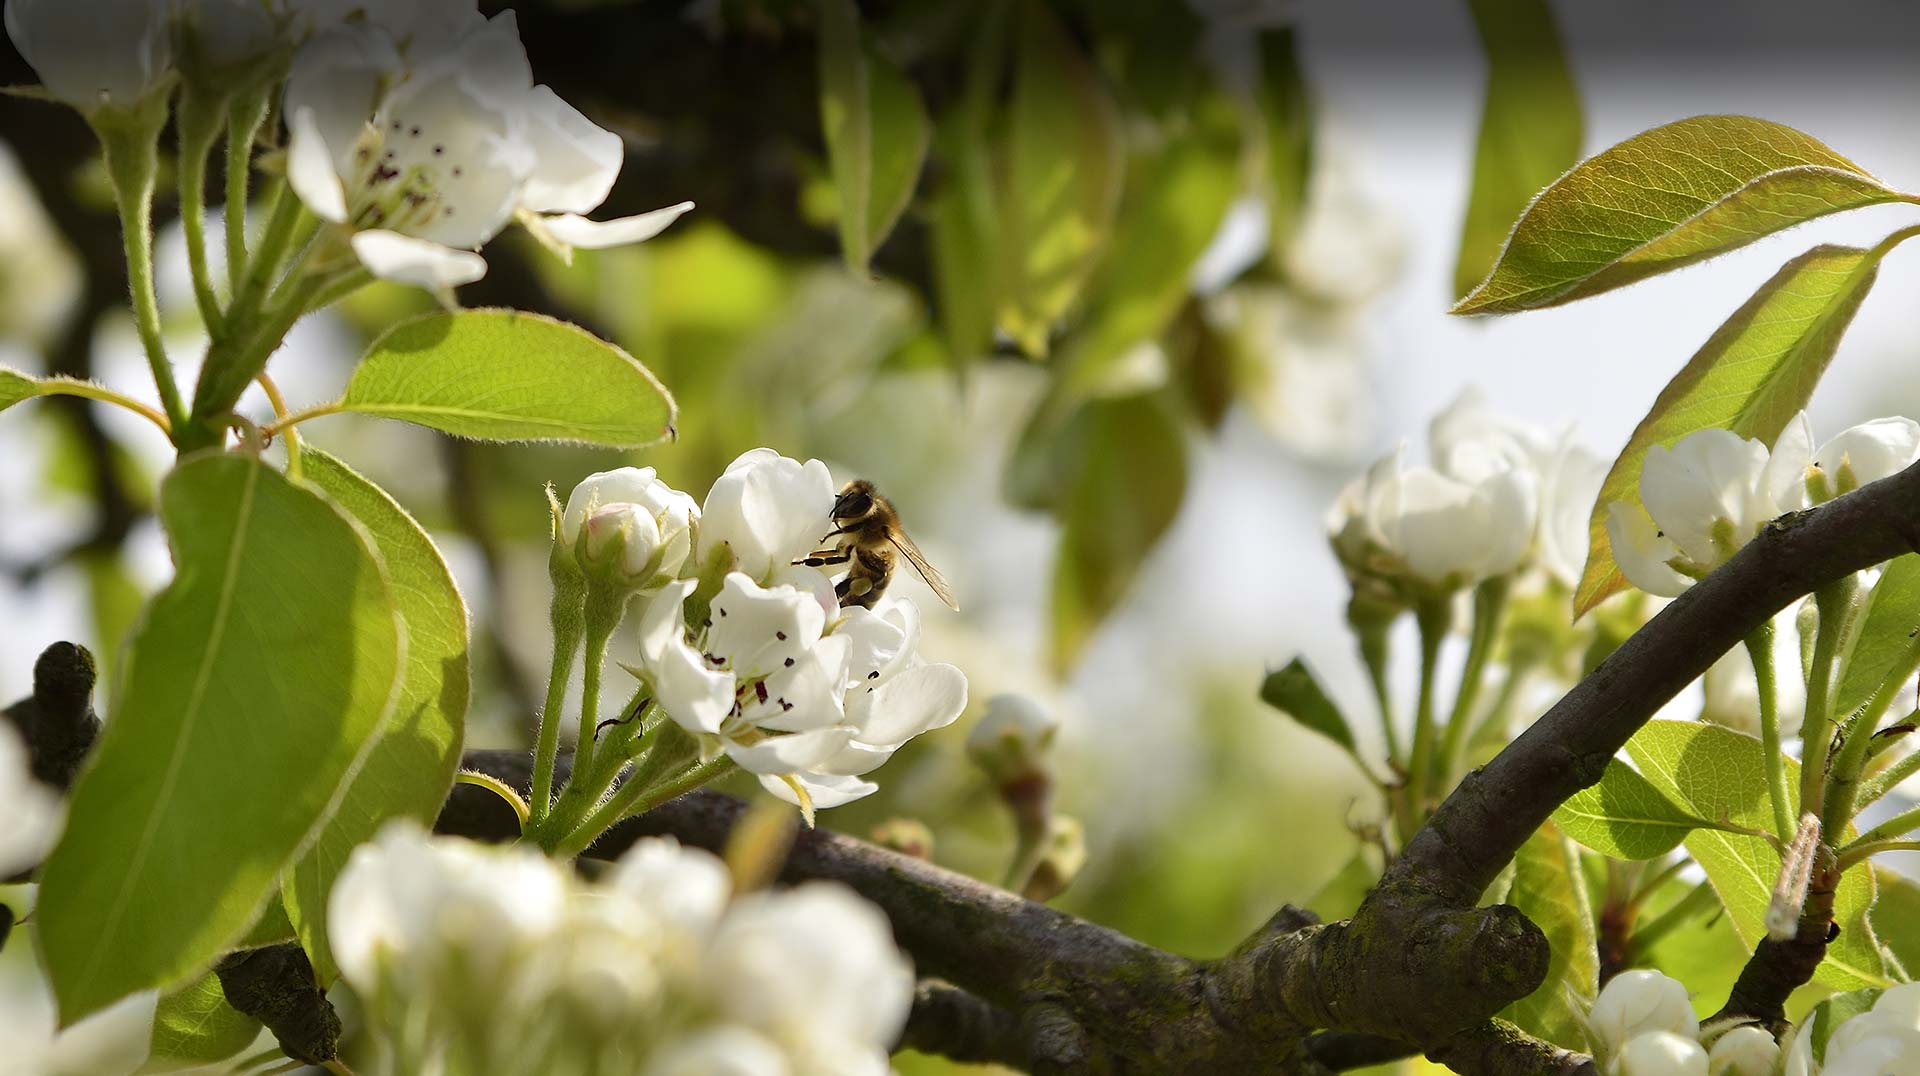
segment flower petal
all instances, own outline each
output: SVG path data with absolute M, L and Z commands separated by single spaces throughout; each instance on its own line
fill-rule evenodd
M 897 745 L 923 733 L 952 723 L 965 707 L 968 687 L 966 676 L 955 666 L 942 663 L 914 665 L 868 689 L 856 689 L 848 705 L 848 721 L 856 728 L 858 741 L 877 746 Z
M 605 200 L 619 174 L 626 153 L 621 136 L 601 128 L 543 84 L 533 88 L 523 102 L 528 123 L 526 135 L 539 161 L 523 192 L 520 206 L 537 213 L 587 214 Z
M 751 745 L 728 739 L 725 753 L 744 769 L 757 774 L 768 775 L 793 774 L 808 770 L 839 752 L 852 739 L 852 730 L 844 727 L 833 727 L 788 734 L 768 736 Z
M 785 662 L 819 641 L 824 623 L 824 614 L 809 593 L 785 586 L 764 589 L 742 572 L 729 572 L 711 606 L 711 621 L 705 643 L 708 653 L 726 660 L 741 680 L 767 675 L 786 667 Z
M 815 809 L 827 809 L 860 799 L 878 791 L 878 785 L 853 776 L 840 776 L 817 773 L 796 773 L 789 776 L 805 788 Z M 761 786 L 770 794 L 787 803 L 800 806 L 800 800 L 781 777 L 764 775 L 759 778 Z
M 742 714 L 744 719 L 765 730 L 795 732 L 842 724 L 844 720 L 844 690 L 849 645 L 846 639 L 830 636 L 784 660 L 793 663 L 772 671 L 748 698 Z
M 378 277 L 440 293 L 448 293 L 452 288 L 479 280 L 486 273 L 486 262 L 472 251 L 456 250 L 431 241 L 382 230 L 356 232 L 351 239 L 353 250 L 361 262 Z
M 289 185 L 307 208 L 323 219 L 335 223 L 346 222 L 347 216 L 344 187 L 336 171 L 330 149 L 320 129 L 314 108 L 302 106 L 292 115 L 287 160 L 287 179 Z
M 678 724 L 692 732 L 718 734 L 735 704 L 736 681 L 732 673 L 711 668 L 697 652 L 676 637 L 667 641 L 657 660 L 649 664 L 658 701 Z
M 1645 510 L 1622 502 L 1614 502 L 1609 505 L 1606 527 L 1615 560 L 1623 573 L 1632 584 L 1649 593 L 1667 597 L 1677 596 L 1691 586 L 1692 580 L 1671 568 L 1668 562 L 1680 554 L 1679 547 L 1662 535 L 1654 521 Z
M 597 221 L 572 213 L 547 216 L 543 221 L 545 228 L 552 237 L 569 246 L 584 249 L 598 249 L 639 243 L 657 236 L 682 215 L 694 208 L 694 202 L 687 202 L 637 215 L 605 221 Z

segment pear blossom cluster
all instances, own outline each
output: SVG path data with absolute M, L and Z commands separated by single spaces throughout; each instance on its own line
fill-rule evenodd
M 1593 1003 L 1586 1022 L 1591 1048 L 1609 1076 L 1773 1076 L 1781 1051 L 1770 1033 L 1754 1025 L 1743 1025 L 1703 1031 L 1683 984 L 1656 971 L 1642 969 L 1623 972 L 1610 979 Z
M 1466 391 L 1430 423 L 1428 464 L 1409 464 L 1404 442 L 1342 491 L 1327 521 L 1334 550 L 1357 587 L 1372 587 L 1398 596 L 1448 593 L 1533 568 L 1565 586 L 1576 581 L 1586 554 L 1585 518 L 1605 471 L 1600 460 L 1565 431 L 1555 433 L 1495 414 L 1475 390 Z
M 1893 1076 L 1920 1070 L 1920 983 L 1906 983 L 1884 990 L 1868 1011 L 1846 1019 L 1833 1028 L 1824 1046 L 1824 1061 L 1814 1059 L 1813 1020 L 1805 1021 L 1786 1052 L 1783 1076 Z
M 756 776 L 771 794 L 809 810 L 840 805 L 878 790 L 867 776 L 914 736 L 951 724 L 966 706 L 967 678 L 953 665 L 928 662 L 919 657 L 920 613 L 911 598 L 890 592 L 871 608 L 840 608 L 831 577 L 819 569 L 794 563 L 817 549 L 829 530 L 836 488 L 825 463 L 793 460 L 764 447 L 741 455 L 715 483 L 701 507 L 645 470 L 628 469 L 591 476 L 573 492 L 559 526 L 563 545 L 583 541 L 589 562 L 618 546 L 619 572 L 640 595 L 638 661 L 626 662 L 667 716 L 698 740 L 706 758 L 725 757 Z
M 637 843 L 595 883 L 582 882 L 570 868 L 524 846 L 493 848 L 395 823 L 354 852 L 336 884 L 329 905 L 330 935 L 341 973 L 363 1001 L 371 1025 L 380 1030 L 389 1071 L 486 1073 L 510 1076 L 620 1072 L 644 1076 L 853 1076 L 888 1073 L 888 1052 L 912 1005 L 913 975 L 881 913 L 840 886 L 816 882 L 779 892 L 736 894 L 720 859 L 662 838 Z
M 1617 563 L 1632 585 L 1655 595 L 1676 596 L 1730 557 L 1776 516 L 1816 505 L 1865 484 L 1896 473 L 1920 459 L 1920 423 L 1901 417 L 1880 418 L 1848 428 L 1816 448 L 1804 411 L 1791 420 L 1772 446 L 1719 428 L 1694 432 L 1667 447 L 1655 446 L 1648 451 L 1640 479 L 1641 506 L 1615 501 L 1608 509 L 1607 530 Z
M 51 94 L 99 120 L 140 109 L 169 93 L 178 73 L 222 76 L 278 56 L 286 63 L 281 109 L 287 127 L 285 175 L 297 197 L 373 275 L 440 293 L 483 277 L 486 264 L 476 251 L 515 221 L 558 253 L 639 242 L 656 235 L 692 206 L 689 202 L 618 220 L 598 221 L 588 217 L 607 197 L 624 163 L 624 144 L 533 78 L 512 10 L 486 19 L 471 0 L 290 0 L 7 0 L 7 32 Z

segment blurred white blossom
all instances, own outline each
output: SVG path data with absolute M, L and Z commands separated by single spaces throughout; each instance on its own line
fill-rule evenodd
M 329 920 L 342 971 L 382 1033 L 394 1070 L 521 1076 L 619 1071 L 648 1076 L 715 1074 L 814 1076 L 888 1072 L 886 1056 L 911 1003 L 913 977 L 881 913 L 840 887 L 819 883 L 730 901 L 729 875 L 716 857 L 663 840 L 639 841 L 597 885 L 579 881 L 567 866 L 521 848 L 484 848 L 458 839 L 431 836 L 401 822 L 355 852 L 334 890 Z
M 0 958 L 0 1068 L 10 1076 L 130 1076 L 147 1062 L 157 996 L 152 990 L 135 993 L 63 1029 L 59 1028 L 56 1003 L 51 988 L 35 958 L 31 923 L 18 926 Z
M 1460 589 L 1518 568 L 1531 545 L 1537 514 L 1537 485 L 1531 472 L 1504 465 L 1470 479 L 1456 477 L 1431 466 L 1406 465 L 1404 443 L 1342 492 L 1328 520 L 1335 547 L 1352 576 L 1407 576 L 1421 586 L 1445 592 Z
M 27 748 L 10 722 L 0 721 L 0 879 L 40 863 L 58 835 L 64 814 L 63 805 L 53 790 L 42 784 L 30 774 Z
M 50 342 L 70 318 L 82 284 L 78 263 L 69 245 L 54 226 L 10 147 L 0 148 L 0 337 L 16 338 L 33 347 Z
M 171 75 L 172 45 L 168 24 L 169 2 L 161 0 L 6 0 L 4 19 L 9 37 L 53 96 L 89 115 L 105 106 L 120 110 L 132 109 Z

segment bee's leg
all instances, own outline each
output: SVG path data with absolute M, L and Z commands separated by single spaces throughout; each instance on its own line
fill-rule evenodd
M 864 577 L 857 577 L 850 575 L 837 584 L 835 589 L 842 608 L 859 607 L 871 609 L 883 593 L 884 588 L 875 587 L 872 580 Z
M 849 562 L 853 556 L 853 552 L 834 549 L 822 549 L 814 552 L 805 557 L 796 559 L 790 563 L 794 565 L 802 565 L 814 567 L 843 564 Z

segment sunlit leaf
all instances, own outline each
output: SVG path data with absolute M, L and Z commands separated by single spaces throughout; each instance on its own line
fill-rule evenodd
M 1771 824 L 1765 756 L 1758 738 L 1702 722 L 1651 721 L 1627 743 L 1627 751 L 1649 782 L 1678 806 L 1696 815 L 1763 833 Z M 1766 935 L 1765 917 L 1782 859 L 1765 837 L 1703 828 L 1687 836 L 1685 847 L 1704 870 L 1743 944 L 1750 950 Z M 1844 873 L 1835 894 L 1834 920 L 1841 927 L 1814 979 L 1837 990 L 1889 985 L 1890 980 L 1868 916 L 1876 895 L 1872 871 L 1857 868 Z M 1786 758 L 1788 788 L 1798 788 L 1798 763 Z
M 945 178 L 929 207 L 931 251 L 939 322 L 954 359 L 961 367 L 990 350 L 1001 291 L 998 191 L 989 136 L 997 94 L 1006 60 L 1007 4 L 988 1 L 977 16 L 968 50 L 965 92 L 942 119 L 938 136 L 939 152 Z
M 1351 753 L 1357 749 L 1354 738 L 1344 717 L 1310 670 L 1301 659 L 1296 658 L 1286 666 L 1269 673 L 1262 684 L 1260 696 L 1263 701 L 1290 716 L 1304 726 L 1333 740 Z
M 0 366 L 0 411 L 38 394 L 40 390 L 38 379 Z
M 143 1072 L 161 1072 L 216 1063 L 232 1058 L 253 1043 L 262 1030 L 261 1022 L 237 1011 L 228 1003 L 218 978 L 209 972 L 182 989 L 162 996 L 156 1006 L 149 1061 Z
M 864 273 L 871 255 L 885 239 L 908 204 L 926 156 L 931 131 L 918 89 L 863 37 L 859 12 L 851 0 L 821 0 L 820 47 L 821 113 L 830 165 L 839 201 L 839 228 L 844 259 L 855 272 Z
M 1057 514 L 1063 526 L 1052 584 L 1052 663 L 1056 670 L 1070 669 L 1097 627 L 1127 594 L 1145 559 L 1171 524 L 1184 497 L 1188 477 L 1184 428 L 1166 402 L 1155 394 L 1090 400 L 1069 423 L 1063 435 L 1070 445 Z
M 1515 222 L 1536 196 L 1578 162 L 1583 132 L 1580 98 L 1547 0 L 1470 0 L 1470 7 L 1488 62 L 1488 79 L 1475 156 L 1472 187 L 1464 220 L 1454 276 L 1454 296 L 1464 295 L 1487 275 Z
M 513 310 L 489 309 L 434 313 L 397 325 L 375 341 L 353 375 L 341 403 L 345 411 L 408 421 L 462 437 L 510 441 L 570 441 L 612 447 L 642 447 L 673 436 L 675 403 L 655 377 L 629 354 L 578 327 L 544 316 Z
M 1866 702 L 1889 676 L 1903 666 L 1902 658 L 1913 644 L 1913 633 L 1920 628 L 1920 554 L 1907 554 L 1891 561 L 1863 603 L 1860 626 L 1852 633 L 1853 644 L 1842 665 L 1832 708 L 1834 715 L 1847 715 Z
M 1501 1015 L 1524 1030 L 1555 1043 L 1578 1045 L 1582 1040 L 1582 1018 L 1597 993 L 1599 965 L 1594 916 L 1578 854 L 1569 840 L 1550 822 L 1540 828 L 1516 854 L 1514 877 L 1504 902 L 1519 909 L 1546 934 L 1551 954 L 1547 972 L 1539 990 L 1509 1006 Z
M 1605 524 L 1610 502 L 1640 503 L 1640 475 L 1647 451 L 1654 445 L 1669 446 L 1691 432 L 1720 427 L 1771 445 L 1794 414 L 1804 408 L 1860 304 L 1873 283 L 1883 251 L 1821 245 L 1787 263 L 1713 334 L 1663 390 L 1610 468 L 1590 518 L 1590 554 L 1575 597 L 1575 614 L 1581 615 L 1626 585 L 1614 558 Z
M 1052 324 L 1072 306 L 1109 237 L 1122 186 L 1124 152 L 1118 115 L 1105 85 L 1044 3 L 1021 4 L 1013 93 L 1009 108 L 1001 220 L 1001 255 L 1006 292 L 1000 296 L 999 326 L 1030 356 L 1046 355 Z
M 470 687 L 467 612 L 452 575 L 426 532 L 389 496 L 335 458 L 311 448 L 303 453 L 303 477 L 364 526 L 384 561 L 408 642 L 401 695 L 380 736 L 352 778 L 340 805 L 282 885 L 287 912 L 322 982 L 335 977 L 327 936 L 326 899 L 352 848 L 372 838 L 381 826 L 394 818 L 409 818 L 429 826 L 446 800 L 459 760 Z
M 251 457 L 223 453 L 192 458 L 178 466 L 162 486 L 161 516 L 173 549 L 177 577 L 153 602 L 131 644 L 112 716 L 73 793 L 66 833 L 46 864 L 37 914 L 42 945 L 63 1020 L 74 1021 L 135 990 L 183 985 L 247 933 L 302 844 L 316 829 L 396 699 L 405 638 L 379 560 L 352 523 L 328 502 Z
M 1520 218 L 1489 276 L 1453 309 L 1460 314 L 1506 313 L 1573 301 L 1730 251 L 1764 236 L 1826 214 L 1913 197 L 1887 188 L 1858 166 L 1807 135 L 1776 123 L 1744 116 L 1716 115 L 1690 118 L 1647 131 L 1590 158 L 1539 195 Z
M 1636 771 L 1617 760 L 1610 760 L 1600 782 L 1573 795 L 1554 812 L 1553 819 L 1566 834 L 1592 850 L 1620 859 L 1643 860 L 1664 854 L 1676 846 L 1693 830 L 1714 824 L 1679 807 Z
M 1877 899 L 1869 917 L 1879 938 L 1892 957 L 1903 967 L 1905 977 L 1910 977 L 1920 970 L 1920 884 L 1900 873 L 1876 863 L 1872 867 L 1876 881 Z

